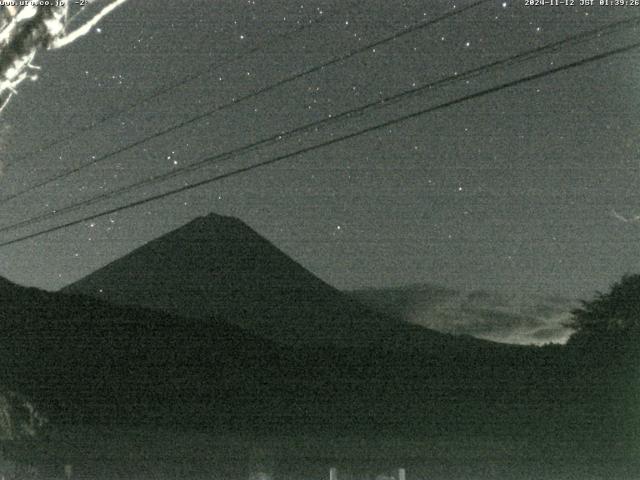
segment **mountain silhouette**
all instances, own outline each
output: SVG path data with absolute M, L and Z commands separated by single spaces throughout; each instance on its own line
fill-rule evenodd
M 218 432 L 297 435 L 311 433 L 378 436 L 383 435 L 526 435 L 526 439 L 544 444 L 547 438 L 558 438 L 570 446 L 579 438 L 595 438 L 620 450 L 627 440 L 612 443 L 626 423 L 628 409 L 618 400 L 630 373 L 612 381 L 609 369 L 593 366 L 585 376 L 589 363 L 565 347 L 529 347 L 501 345 L 434 333 L 419 326 L 404 330 L 391 322 L 392 342 L 329 348 L 293 347 L 268 340 L 220 319 L 187 318 L 133 306 L 116 306 L 91 297 L 22 287 L 0 278 L 0 384 L 33 400 L 53 425 L 70 424 L 120 426 L 145 425 L 206 429 Z M 407 347 L 413 337 L 424 335 L 428 338 Z
M 4 385 L 35 400 L 54 423 L 197 425 L 220 430 L 261 431 L 308 429 L 356 431 L 360 429 L 412 429 L 422 423 L 438 429 L 471 428 L 481 420 L 480 408 L 497 401 L 519 401 L 520 389 L 502 381 L 514 360 L 537 359 L 528 349 L 503 347 L 459 337 L 434 334 L 420 327 L 397 328 L 390 343 L 380 339 L 380 344 L 325 348 L 295 347 L 272 342 L 222 320 L 187 318 L 133 306 L 116 306 L 92 297 L 27 288 L 0 279 L 0 376 Z M 419 338 L 423 331 L 431 342 L 416 343 L 420 348 L 406 348 L 412 334 Z
M 293 345 L 317 344 L 373 346 L 390 340 L 406 341 L 449 342 L 446 336 L 408 325 L 387 315 L 376 312 L 327 284 L 297 263 L 241 221 L 234 218 L 211 214 L 199 218 L 146 244 L 67 287 L 62 292 L 85 294 L 120 305 L 131 305 L 158 310 L 174 315 L 197 319 L 218 318 L 236 324 L 249 331 L 278 342 Z
M 418 424 L 439 425 L 447 418 L 463 429 L 479 422 L 478 410 L 488 401 L 504 401 L 505 389 L 494 391 L 488 379 L 505 373 L 492 367 L 472 368 L 479 358 L 499 366 L 506 357 L 522 355 L 521 351 L 434 333 L 420 327 L 398 328 L 392 343 L 326 348 L 297 348 L 272 342 L 222 320 L 187 318 L 133 306 L 116 306 L 92 297 L 22 287 L 0 278 L 0 376 L 2 384 L 35 400 L 53 424 L 70 423 L 137 425 L 142 424 L 214 428 L 219 431 L 328 431 L 335 429 L 348 432 L 385 429 L 414 429 Z M 421 343 L 419 349 L 406 348 L 397 338 L 425 331 L 431 343 Z
M 88 297 L 56 293 L 18 286 L 0 278 L 0 382 L 11 389 L 21 392 L 45 407 L 46 415 L 59 423 L 84 421 L 111 424 L 151 423 L 155 424 L 206 423 L 212 425 L 236 422 L 244 416 L 252 418 L 276 404 L 283 404 L 286 367 L 282 367 L 281 353 L 276 346 L 233 325 L 223 322 L 198 322 L 144 309 L 114 306 Z M 274 409 L 274 419 L 287 409 Z
M 532 411 L 523 418 L 534 425 L 555 389 L 555 382 L 547 384 L 544 377 L 563 375 L 557 367 L 561 353 L 555 349 L 538 350 L 526 347 L 498 344 L 474 338 L 441 333 L 404 322 L 369 308 L 317 278 L 238 219 L 209 214 L 153 240 L 64 289 L 65 294 L 79 293 L 112 302 L 124 308 L 144 309 L 195 325 L 233 324 L 271 343 L 278 349 L 279 370 L 269 377 L 273 399 L 282 399 L 281 406 L 268 413 L 288 411 L 287 415 L 305 417 L 304 422 L 328 425 L 366 424 L 369 429 L 386 422 L 409 429 L 421 424 L 436 429 L 467 429 L 482 424 L 487 406 L 499 405 L 504 414 L 499 418 L 505 428 L 511 428 L 523 407 L 523 392 L 527 392 L 526 402 L 532 402 Z M 297 413 L 283 409 L 286 397 Z

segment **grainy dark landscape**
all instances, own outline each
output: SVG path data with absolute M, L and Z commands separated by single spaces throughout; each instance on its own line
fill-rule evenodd
M 0 5 L 0 478 L 4 480 L 58 479 L 431 480 L 635 480 L 640 478 L 640 193 L 639 5 L 634 1 L 614 2 L 444 1 L 175 1 L 95 0 L 80 4 Z

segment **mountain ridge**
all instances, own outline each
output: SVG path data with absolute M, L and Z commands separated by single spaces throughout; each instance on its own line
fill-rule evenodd
M 134 305 L 185 317 L 204 319 L 221 318 L 265 338 L 290 345 L 323 344 L 341 346 L 373 346 L 400 333 L 405 342 L 415 332 L 415 336 L 435 342 L 450 342 L 447 336 L 406 324 L 393 317 L 373 310 L 321 280 L 289 257 L 243 222 L 233 217 L 210 214 L 198 218 L 145 244 L 61 290 L 65 293 L 78 293 L 104 299 L 119 305 Z
M 0 359 L 2 382 L 33 399 L 54 423 L 189 425 L 233 431 L 263 431 L 301 429 L 311 431 L 343 428 L 349 431 L 384 428 L 411 430 L 416 422 L 428 424 L 460 415 L 456 405 L 469 403 L 468 395 L 482 385 L 461 366 L 476 357 L 500 364 L 502 355 L 520 357 L 520 350 L 486 348 L 485 344 L 446 336 L 452 343 L 434 342 L 435 348 L 412 350 L 399 343 L 357 348 L 293 348 L 276 344 L 226 322 L 186 319 L 136 307 L 116 306 L 91 297 L 43 291 L 6 282 L 0 293 Z M 493 368 L 484 368 L 481 378 L 494 378 Z M 476 422 L 475 407 L 467 413 Z M 471 402 L 486 401 L 484 394 Z M 498 353 L 500 357 L 492 358 L 488 352 Z M 427 405 L 438 405 L 438 409 L 428 409 Z
M 580 353 L 565 346 L 534 347 L 499 345 L 458 336 L 433 333 L 417 325 L 388 332 L 393 336 L 374 344 L 335 346 L 287 345 L 273 342 L 218 319 L 183 318 L 138 307 L 112 305 L 102 300 L 76 294 L 48 292 L 0 281 L 0 375 L 4 384 L 34 400 L 55 424 L 66 423 L 90 425 L 162 425 L 205 429 L 218 432 L 283 433 L 407 434 L 462 435 L 555 435 L 563 429 L 581 438 L 605 431 L 613 439 L 624 423 L 624 401 L 615 399 L 626 389 L 628 373 L 613 379 L 606 368 L 588 362 Z

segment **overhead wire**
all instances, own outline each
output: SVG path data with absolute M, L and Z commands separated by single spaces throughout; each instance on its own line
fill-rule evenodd
M 398 117 L 394 119 L 347 134 L 257 163 L 227 172 L 187 185 L 119 206 L 111 208 L 54 226 L 50 227 L 6 241 L 0 243 L 1 248 L 68 228 L 104 216 L 130 209 L 207 185 L 270 165 L 363 135 L 401 123 L 472 100 L 477 99 L 510 88 L 526 83 L 602 60 L 609 57 L 622 54 L 640 48 L 640 41 L 631 44 L 591 56 L 553 68 L 505 82 L 476 92 Z
M 257 45 L 245 51 L 239 53 L 220 63 L 210 65 L 205 69 L 185 76 L 179 80 L 156 90 L 125 107 L 112 111 L 85 125 L 74 127 L 71 134 L 56 139 L 36 149 L 15 158 L 9 165 L 14 164 L 32 156 L 41 154 L 53 148 L 85 135 L 88 132 L 109 121 L 119 117 L 149 102 L 165 95 L 211 73 L 215 69 L 220 69 L 226 67 L 269 47 L 276 43 L 294 36 L 309 28 L 317 26 L 329 20 L 345 10 L 341 9 L 323 16 L 317 20 L 306 23 L 290 31 L 272 37 L 269 41 Z M 83 13 L 84 6 L 69 19 L 69 23 Z M 1 200 L 7 200 L 16 197 L 12 196 Z
M 249 144 L 222 153 L 207 157 L 194 163 L 112 190 L 64 207 L 42 213 L 24 220 L 0 227 L 0 233 L 4 233 L 27 226 L 114 198 L 123 194 L 185 174 L 215 163 L 221 163 L 244 153 L 279 142 L 293 136 L 362 114 L 371 109 L 389 105 L 416 95 L 432 92 L 434 88 L 476 77 L 498 67 L 517 65 L 522 62 L 531 60 L 539 56 L 556 50 L 564 45 L 573 45 L 599 37 L 604 32 L 612 32 L 618 29 L 640 24 L 640 15 L 633 18 L 616 22 L 570 36 L 533 49 L 528 50 L 452 75 L 397 93 L 313 122 L 308 123 L 285 132 L 281 132 Z
M 67 177 L 85 169 L 108 160 L 113 157 L 160 137 L 191 125 L 203 119 L 276 89 L 335 64 L 394 40 L 468 11 L 492 0 L 479 0 L 462 8 L 452 10 L 434 19 L 420 22 L 412 26 L 407 27 L 393 34 L 346 53 L 287 77 L 275 83 L 266 86 L 246 95 L 236 98 L 229 102 L 217 106 L 212 109 L 163 129 L 94 159 L 89 162 L 56 174 L 25 189 L 0 199 L 0 206 L 53 182 Z

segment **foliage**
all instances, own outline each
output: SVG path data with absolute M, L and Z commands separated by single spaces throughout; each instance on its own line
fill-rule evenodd
M 38 463 L 37 452 L 39 452 L 38 444 L 42 439 L 47 421 L 36 409 L 34 405 L 26 398 L 14 392 L 2 389 L 0 393 L 0 478 L 9 479 L 20 479 L 25 480 L 38 477 L 38 470 L 34 465 Z
M 76 16 L 69 16 L 69 2 L 42 2 L 42 6 L 37 2 L 25 2 L 24 6 L 17 7 L 9 5 L 0 8 L 0 111 L 5 107 L 20 83 L 26 79 L 36 80 L 37 76 L 34 72 L 40 69 L 31 63 L 40 49 L 54 49 L 66 46 L 85 35 L 104 17 L 127 0 L 113 0 L 73 31 L 68 31 Z
M 626 275 L 618 282 L 613 285 L 608 293 L 597 293 L 596 298 L 589 301 L 582 301 L 582 307 L 572 311 L 573 318 L 567 325 L 575 330 L 569 341 L 569 345 L 580 345 L 592 347 L 601 346 L 625 351 L 631 348 L 635 350 L 638 346 L 640 337 L 640 274 Z

